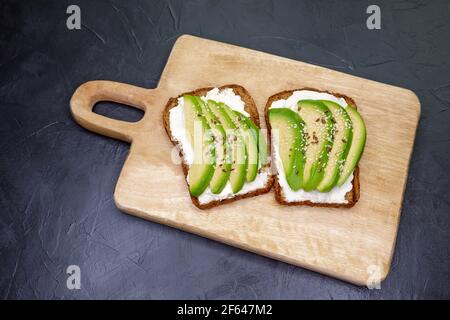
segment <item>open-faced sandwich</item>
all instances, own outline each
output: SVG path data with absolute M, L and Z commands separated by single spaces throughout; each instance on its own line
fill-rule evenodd
M 265 108 L 266 120 L 272 143 L 272 161 L 276 170 L 274 187 L 276 200 L 281 204 L 338 207 L 351 207 L 358 201 L 360 193 L 359 186 L 359 170 L 357 166 L 364 149 L 366 138 L 366 130 L 364 122 L 357 110 L 355 102 L 350 98 L 341 94 L 331 93 L 308 88 L 279 92 L 269 98 Z
M 167 133 L 172 142 L 179 148 L 182 159 L 182 167 L 185 175 L 192 201 L 199 208 L 204 209 L 214 207 L 221 204 L 269 192 L 273 181 L 267 157 L 267 148 L 266 137 L 261 132 L 259 125 L 259 115 L 253 100 L 249 94 L 243 87 L 236 85 L 227 85 L 219 88 L 204 88 L 182 94 L 176 98 L 171 98 L 166 105 L 163 116 L 164 125 Z

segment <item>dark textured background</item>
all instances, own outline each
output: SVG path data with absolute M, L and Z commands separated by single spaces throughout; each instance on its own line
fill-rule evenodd
M 449 1 L 194 1 L 10 1 L 0 0 L 0 298 L 245 298 L 450 298 L 450 12 Z M 407 185 L 397 244 L 391 272 L 380 290 L 368 290 L 167 227 L 119 213 L 112 198 L 114 187 L 129 148 L 127 144 L 93 134 L 79 127 L 69 115 L 69 99 L 77 86 L 91 79 L 108 79 L 150 88 L 155 87 L 176 38 L 185 32 L 328 67 L 337 70 L 414 90 L 422 102 L 422 112 Z M 96 107 L 98 113 L 135 121 L 141 116 L 137 111 L 112 104 L 102 103 Z M 66 7 L 71 3 L 80 5 L 82 13 L 82 30 L 69 31 L 66 27 Z M 369 31 L 366 27 L 366 7 L 373 2 L 382 9 L 382 30 Z M 75 263 L 81 267 L 82 289 L 71 291 L 66 288 L 66 267 Z

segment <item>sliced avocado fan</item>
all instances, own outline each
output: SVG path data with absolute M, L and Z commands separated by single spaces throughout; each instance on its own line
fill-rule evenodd
M 333 145 L 329 153 L 329 157 L 328 162 L 325 168 L 324 177 L 317 187 L 320 192 L 328 192 L 336 185 L 340 175 L 342 166 L 345 162 L 352 143 L 352 123 L 350 118 L 344 108 L 340 105 L 331 101 L 320 101 L 328 107 L 332 115 L 333 125 Z
M 199 97 L 195 97 L 197 104 L 201 107 L 202 113 L 207 121 L 211 129 L 211 133 L 214 140 L 216 154 L 215 161 L 215 170 L 212 178 L 210 182 L 210 189 L 213 194 L 217 194 L 221 193 L 225 186 L 228 181 L 230 175 L 231 169 L 231 165 L 230 161 L 226 161 L 226 155 L 232 151 L 227 149 L 226 138 L 226 134 L 224 129 L 219 120 L 210 109 L 206 103 Z
M 231 155 L 228 160 L 231 164 L 231 171 L 229 179 L 233 193 L 238 193 L 242 188 L 246 180 L 247 164 L 247 158 L 245 144 L 243 137 L 241 135 L 239 130 L 230 117 L 225 109 L 223 104 L 210 100 L 208 100 L 208 106 L 212 112 L 219 120 L 226 132 L 226 143 L 228 144 L 231 151 Z
M 213 139 L 206 133 L 211 129 L 207 121 L 202 113 L 202 109 L 198 104 L 194 96 L 186 95 L 183 97 L 184 101 L 184 111 L 185 127 L 188 133 L 189 137 L 194 153 L 193 163 L 189 165 L 188 179 L 189 189 L 192 195 L 197 197 L 201 195 L 208 186 L 214 174 L 215 154 L 215 147 Z
M 304 123 L 301 117 L 295 112 L 287 108 L 275 108 L 269 110 L 269 120 L 274 143 L 274 147 L 279 153 L 282 163 L 286 179 L 291 189 L 295 191 L 303 187 L 303 181 L 305 161 Z
M 244 142 L 246 148 L 247 164 L 246 181 L 249 182 L 254 181 L 257 175 L 258 171 L 258 147 L 257 136 L 249 126 L 247 121 L 251 121 L 247 117 L 240 113 L 231 109 L 230 107 L 225 104 L 221 104 L 223 108 L 227 113 L 230 118 L 234 123 L 239 132 L 239 134 L 242 138 Z
M 324 176 L 326 166 L 328 162 L 328 157 L 333 145 L 333 120 L 331 112 L 325 104 L 319 101 L 313 100 L 300 100 L 298 103 L 298 113 L 305 123 L 304 131 L 306 142 L 306 159 L 303 178 L 303 190 L 308 191 L 316 189 Z
M 351 144 L 345 162 L 341 165 L 340 172 L 341 170 L 340 176 L 337 182 L 337 185 L 340 186 L 345 183 L 348 178 L 353 172 L 355 168 L 358 164 L 364 149 L 366 141 L 366 127 L 363 119 L 354 106 L 348 105 L 345 109 L 352 123 L 353 133 Z

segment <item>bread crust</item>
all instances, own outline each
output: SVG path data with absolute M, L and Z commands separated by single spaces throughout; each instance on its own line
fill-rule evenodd
M 282 193 L 282 189 L 278 180 L 278 175 L 274 172 L 274 184 L 275 198 L 280 204 L 292 206 L 300 206 L 300 205 L 316 207 L 352 208 L 359 199 L 360 195 L 360 177 L 359 179 L 360 170 L 358 166 L 356 166 L 354 172 L 354 177 L 352 181 L 353 188 L 345 196 L 347 203 L 316 203 L 309 201 L 296 201 L 290 202 L 286 200 Z M 268 115 L 269 109 L 273 102 L 278 100 L 290 98 L 294 91 L 306 90 L 330 94 L 336 97 L 345 99 L 346 103 L 356 108 L 357 108 L 354 100 L 347 96 L 339 93 L 335 93 L 323 90 L 319 90 L 314 88 L 305 87 L 300 89 L 288 90 L 277 93 L 269 97 L 265 106 L 265 118 L 268 131 L 268 138 L 271 144 L 271 128 Z
M 204 96 L 210 90 L 214 89 L 214 87 L 208 87 L 206 88 L 202 88 L 192 91 L 183 93 L 176 97 L 168 100 L 163 112 L 163 124 L 167 134 L 172 142 L 179 150 L 179 154 L 182 159 L 182 167 L 185 177 L 187 178 L 189 167 L 184 159 L 183 150 L 180 148 L 179 143 L 172 134 L 170 127 L 170 110 L 178 105 L 178 99 L 184 95 Z M 245 194 L 238 195 L 231 198 L 211 201 L 205 204 L 201 204 L 198 199 L 190 194 L 191 199 L 194 205 L 200 209 L 209 209 L 224 204 L 233 202 L 241 199 L 248 198 L 263 194 L 269 192 L 272 186 L 274 179 L 268 168 L 269 172 L 269 177 L 266 185 L 262 188 L 254 190 Z M 245 105 L 244 110 L 249 114 L 251 119 L 257 127 L 260 127 L 259 114 L 256 106 L 252 97 L 244 87 L 234 84 L 229 84 L 219 87 L 219 90 L 230 88 L 232 89 L 234 93 L 240 96 Z M 270 147 L 270 142 L 266 144 Z M 270 167 L 270 162 L 266 165 Z

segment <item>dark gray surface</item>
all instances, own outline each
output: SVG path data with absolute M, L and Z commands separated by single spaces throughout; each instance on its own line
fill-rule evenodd
M 366 9 L 371 1 L 23 1 L 1 1 L 0 8 L 0 297 L 12 299 L 31 298 L 242 298 L 375 298 L 450 298 L 450 41 L 450 1 L 375 1 L 382 8 L 382 30 L 369 31 L 366 27 Z M 93 134 L 79 127 L 69 115 L 69 99 L 77 86 L 91 79 L 108 79 L 150 88 L 155 87 L 176 38 L 184 32 L 268 52 L 414 90 L 422 102 L 422 114 L 411 164 L 396 249 L 390 274 L 380 290 L 369 290 L 160 225 L 122 214 L 115 206 L 112 197 L 114 187 L 129 148 L 127 144 Z M 65 26 L 67 5 L 73 3 L 81 6 L 83 30 L 69 31 Z M 131 110 L 104 103 L 96 108 L 100 113 L 124 119 L 138 119 L 139 115 Z M 66 287 L 66 267 L 72 264 L 80 265 L 82 289 L 70 291 Z

